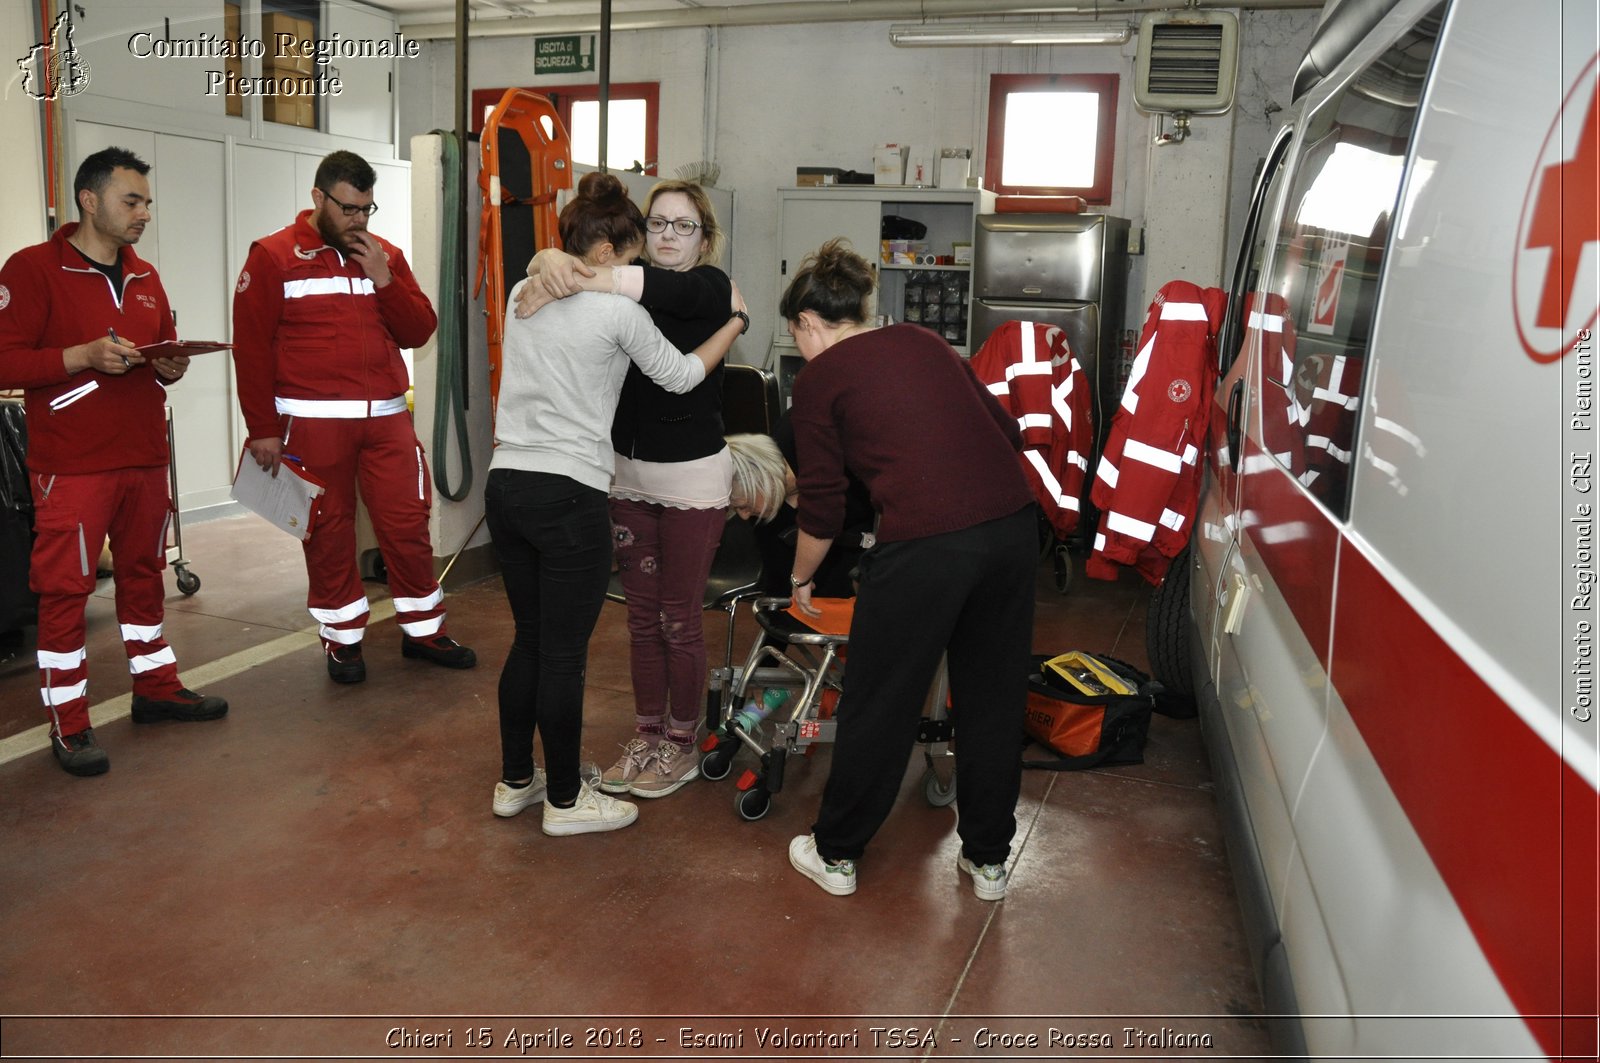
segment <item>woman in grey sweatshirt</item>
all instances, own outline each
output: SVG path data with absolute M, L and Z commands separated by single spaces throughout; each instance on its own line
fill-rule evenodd
M 663 338 L 642 306 L 620 295 L 587 292 L 544 307 L 530 318 L 515 317 L 515 292 L 507 312 L 494 453 L 485 493 L 487 519 L 517 629 L 498 687 L 503 771 L 492 800 L 495 814 L 509 817 L 543 800 L 542 830 L 553 836 L 616 830 L 635 821 L 637 808 L 593 789 L 579 774 L 583 690 L 587 648 L 609 581 L 611 550 L 607 497 L 614 469 L 610 432 L 618 397 L 630 363 L 670 392 L 688 392 L 719 364 L 741 329 L 742 299 L 734 288 L 728 323 L 692 354 L 684 354 Z M 644 219 L 615 175 L 587 174 L 558 221 L 563 245 L 599 271 L 632 261 L 644 242 Z M 533 765 L 533 731 L 538 730 L 545 753 L 545 771 Z

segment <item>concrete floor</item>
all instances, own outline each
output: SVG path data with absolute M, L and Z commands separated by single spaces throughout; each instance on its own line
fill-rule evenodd
M 735 814 L 733 775 L 642 804 L 638 824 L 613 834 L 551 839 L 540 833 L 537 809 L 510 820 L 489 812 L 499 762 L 495 688 L 512 627 L 497 578 L 451 590 L 450 632 L 479 651 L 480 667 L 464 674 L 401 658 L 392 618 L 371 625 L 366 684 L 342 688 L 328 681 L 308 614 L 298 545 L 251 516 L 186 525 L 185 552 L 202 589 L 184 598 L 169 571 L 166 632 L 189 686 L 229 698 L 233 711 L 219 723 L 132 725 L 108 579 L 90 603 L 91 711 L 113 770 L 90 780 L 63 774 L 45 747 L 31 642 L 0 668 L 0 1049 L 5 1058 L 665 1058 L 1190 1057 L 1250 1059 L 1270 1054 L 1196 722 L 1155 717 L 1143 765 L 1080 773 L 1025 772 L 1010 894 L 999 905 L 978 901 L 956 869 L 955 811 L 923 800 L 921 756 L 907 765 L 903 798 L 860 864 L 856 895 L 834 899 L 789 868 L 786 843 L 810 827 L 829 763 L 829 750 L 793 764 L 768 816 L 748 823 Z M 1037 588 L 1036 651 L 1099 650 L 1142 665 L 1146 589 L 1131 574 L 1115 585 L 1078 579 L 1062 596 L 1044 563 Z M 591 648 L 584 756 L 607 765 L 632 727 L 622 606 L 606 605 Z M 388 617 L 385 587 L 368 583 L 377 616 Z M 741 657 L 755 629 L 746 616 L 735 633 Z M 724 622 L 710 616 L 707 637 L 719 648 Z

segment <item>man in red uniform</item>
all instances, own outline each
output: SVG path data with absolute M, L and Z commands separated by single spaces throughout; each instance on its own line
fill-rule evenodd
M 36 537 L 30 561 L 30 587 L 39 595 L 37 652 L 43 701 L 50 715 L 53 753 L 66 772 L 83 777 L 107 772 L 110 760 L 95 738 L 88 715 L 85 606 L 95 584 L 95 560 L 108 534 L 113 556 L 116 611 L 132 674 L 132 719 L 137 723 L 169 719 L 192 721 L 220 718 L 229 710 L 225 699 L 193 693 L 180 683 L 173 651 L 163 637 L 165 542 L 171 511 L 164 390 L 185 375 L 188 356 L 146 358 L 138 347 L 177 338 L 168 299 L 155 270 L 131 250 L 151 218 L 148 165 L 126 149 L 108 148 L 86 157 L 76 174 L 74 190 L 82 221 L 59 228 L 50 241 L 18 251 L 0 269 L 0 388 L 24 388 L 30 477 L 35 508 Z
M 319 624 L 330 678 L 353 684 L 366 679 L 362 643 L 370 608 L 360 582 L 355 545 L 356 486 L 368 510 L 389 574 L 404 655 L 455 668 L 472 668 L 476 655 L 446 635 L 442 591 L 435 578 L 428 524 L 431 499 L 429 472 L 406 405 L 407 371 L 399 350 L 424 344 L 436 328 L 436 316 L 398 247 L 368 232 L 376 174 L 364 158 L 339 150 L 321 160 L 311 192 L 313 209 L 301 212 L 292 224 L 253 243 L 237 283 L 234 301 L 234 358 L 250 453 L 258 465 L 275 473 L 288 452 L 326 487 L 314 531 L 303 544 L 308 574 L 308 608 Z

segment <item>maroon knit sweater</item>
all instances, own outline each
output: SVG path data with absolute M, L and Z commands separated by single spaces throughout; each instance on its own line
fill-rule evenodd
M 847 466 L 865 483 L 881 516 L 877 538 L 886 542 L 919 538 L 959 530 L 1015 513 L 1033 501 L 1019 461 L 1020 436 L 1016 424 L 950 346 L 935 333 L 914 325 L 894 325 L 845 338 L 807 363 L 794 382 L 792 418 L 798 449 L 799 526 L 811 535 L 831 540 L 843 526 Z

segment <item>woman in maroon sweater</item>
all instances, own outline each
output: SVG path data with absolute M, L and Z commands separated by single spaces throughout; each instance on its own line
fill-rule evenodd
M 923 705 L 942 655 L 946 657 L 957 730 L 959 868 L 972 877 L 978 898 L 1003 898 L 1021 773 L 1019 751 L 1031 650 L 1036 531 L 1031 492 L 1020 467 L 1018 428 L 947 342 L 919 326 L 872 327 L 865 316 L 875 283 L 870 265 L 836 240 L 803 263 L 779 306 L 806 364 L 794 383 L 792 417 L 798 447 L 799 531 L 792 581 L 797 606 L 811 613 L 812 578 L 843 522 L 847 468 L 867 485 L 880 518 L 876 545 L 863 556 L 832 767 L 813 831 L 790 842 L 790 863 L 828 892 L 842 896 L 855 890 L 855 862 L 894 804 L 916 736 Z

